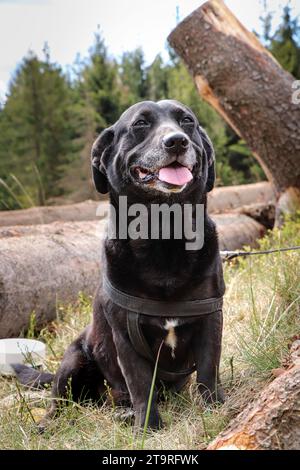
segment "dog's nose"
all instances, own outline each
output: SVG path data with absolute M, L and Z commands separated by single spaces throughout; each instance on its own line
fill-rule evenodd
M 171 153 L 178 153 L 186 151 L 189 145 L 189 142 L 185 135 L 185 134 L 178 132 L 173 132 L 175 133 L 170 133 L 164 136 L 162 142 L 163 145 L 166 150 Z

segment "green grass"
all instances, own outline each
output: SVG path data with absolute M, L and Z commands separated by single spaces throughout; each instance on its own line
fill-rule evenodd
M 31 169 L 32 180 L 33 182 L 30 189 L 18 177 L 11 173 L 7 175 L 6 180 L 0 177 L 0 210 L 26 209 L 42 205 L 45 205 L 45 193 L 41 175 L 36 165 L 34 164 Z
M 78 405 L 69 400 L 59 417 L 53 421 L 43 435 L 37 434 L 34 422 L 40 418 L 49 402 L 49 391 L 33 393 L 17 385 L 13 379 L 0 379 L 0 449 L 138 449 L 142 446 L 146 449 L 201 449 L 227 425 L 229 421 L 257 396 L 262 388 L 273 379 L 272 370 L 288 360 L 289 345 L 300 330 L 300 252 L 288 252 L 237 260 L 224 266 L 227 287 L 224 311 L 224 333 L 221 376 L 227 397 L 225 404 L 214 408 L 206 407 L 198 396 L 194 378 L 181 394 L 175 395 L 168 394 L 165 402 L 159 406 L 165 427 L 157 432 L 147 432 L 144 437 L 135 434 L 131 425 L 118 421 L 115 408 L 105 404 L 99 407 L 90 404 L 86 406 Z M 81 294 L 76 305 L 58 308 L 56 320 L 37 335 L 33 316 L 28 335 L 35 336 L 46 342 L 48 350 L 46 367 L 52 371 L 56 370 L 66 347 L 90 320 L 92 300 Z M 260 242 L 261 249 L 282 246 L 300 245 L 300 220 L 288 222 L 281 231 L 276 230 Z

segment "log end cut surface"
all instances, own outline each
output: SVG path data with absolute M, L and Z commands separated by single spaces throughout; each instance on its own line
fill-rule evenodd
M 232 421 L 228 429 L 223 432 L 208 446 L 207 450 L 237 449 L 246 450 L 300 450 L 300 364 L 298 363 L 277 378 L 269 385 L 265 388 L 258 399 L 248 407 Z

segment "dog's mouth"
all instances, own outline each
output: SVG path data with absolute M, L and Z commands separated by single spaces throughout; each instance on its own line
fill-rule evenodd
M 175 162 L 167 166 L 154 170 L 147 169 L 143 167 L 138 166 L 134 168 L 134 172 L 139 181 L 143 183 L 152 183 L 158 181 L 165 183 L 173 187 L 180 187 L 184 186 L 188 183 L 193 179 L 192 169 L 177 162 Z

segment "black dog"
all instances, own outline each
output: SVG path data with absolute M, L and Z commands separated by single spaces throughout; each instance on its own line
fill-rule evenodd
M 159 204 L 204 204 L 204 246 L 197 250 L 186 250 L 186 238 L 177 239 L 171 235 L 169 239 L 124 239 L 118 236 L 118 227 L 116 239 L 106 238 L 104 245 L 103 265 L 104 279 L 96 295 L 92 322 L 68 348 L 54 380 L 52 404 L 46 418 L 55 416 L 59 397 L 66 397 L 70 386 L 74 400 L 85 398 L 99 399 L 106 392 L 105 381 L 109 386 L 115 403 L 133 406 L 136 425 L 140 426 L 144 424 L 155 359 L 160 348 L 157 387 L 152 402 L 149 424 L 152 428 L 160 428 L 161 422 L 157 407 L 157 397 L 161 385 L 178 391 L 184 386 L 193 370 L 197 370 L 197 381 L 200 393 L 207 402 L 223 401 L 223 394 L 219 381 L 219 369 L 222 329 L 222 297 L 224 293 L 224 282 L 215 226 L 206 213 L 206 193 L 212 190 L 215 176 L 213 147 L 208 137 L 189 108 L 173 100 L 166 100 L 156 103 L 147 101 L 136 104 L 127 110 L 113 126 L 103 131 L 94 144 L 92 151 L 92 166 L 95 185 L 99 193 L 109 193 L 111 203 L 119 217 L 119 196 L 127 196 L 127 204 L 142 203 L 149 209 L 152 203 Z M 43 377 L 19 367 L 18 372 L 22 382 L 43 382 Z

